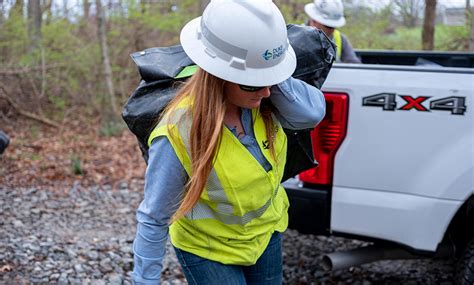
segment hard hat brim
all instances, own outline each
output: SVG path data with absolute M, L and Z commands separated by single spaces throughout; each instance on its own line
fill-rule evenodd
M 198 37 L 198 28 L 200 24 L 201 17 L 197 17 L 185 25 L 180 34 L 180 42 L 185 52 L 194 63 L 207 72 L 217 77 L 227 81 L 239 84 L 251 86 L 271 86 L 282 82 L 290 77 L 293 73 L 296 67 L 296 55 L 291 45 L 288 45 L 288 49 L 283 60 L 274 66 L 265 68 L 252 68 L 238 69 L 230 66 L 230 62 L 223 59 L 218 56 L 212 56 L 206 52 L 206 47 L 202 41 Z
M 346 21 L 344 16 L 337 20 L 333 20 L 325 18 L 322 14 L 318 12 L 314 3 L 310 3 L 305 5 L 304 9 L 307 15 L 314 20 L 328 27 L 337 28 L 341 27 L 345 25 Z

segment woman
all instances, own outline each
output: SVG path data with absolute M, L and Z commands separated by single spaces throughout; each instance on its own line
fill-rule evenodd
M 323 94 L 318 89 L 290 77 L 296 66 L 295 54 L 288 42 L 285 22 L 278 8 L 271 1 L 213 0 L 206 8 L 202 16 L 189 22 L 182 30 L 180 40 L 185 52 L 199 67 L 197 72 L 188 80 L 168 107 L 149 139 L 149 158 L 145 181 L 145 196 L 137 212 L 137 234 L 134 243 L 134 266 L 133 279 L 135 284 L 159 284 L 168 233 L 189 284 L 282 284 L 281 234 L 288 225 L 288 198 L 280 185 L 286 158 L 286 137 L 282 127 L 297 129 L 314 127 L 324 116 L 325 104 Z

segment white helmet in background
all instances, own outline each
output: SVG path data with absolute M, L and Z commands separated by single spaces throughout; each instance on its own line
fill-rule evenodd
M 313 3 L 305 4 L 305 12 L 309 17 L 325 26 L 336 28 L 344 26 L 346 21 L 344 17 L 344 9 L 343 4 L 341 0 L 314 0 Z
M 296 67 L 296 57 L 293 49 L 288 41 L 286 24 L 280 11 L 271 0 L 212 0 L 204 11 L 202 16 L 195 19 L 186 24 L 180 35 L 180 42 L 187 55 L 200 67 L 211 74 L 227 81 L 250 86 L 270 86 L 282 82 L 291 76 Z

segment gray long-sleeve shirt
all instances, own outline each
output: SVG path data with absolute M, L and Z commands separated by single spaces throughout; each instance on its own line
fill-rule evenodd
M 361 63 L 360 59 L 356 56 L 355 52 L 350 42 L 345 35 L 341 33 L 342 50 L 341 53 L 341 62 L 346 63 Z
M 135 284 L 160 284 L 162 264 L 165 253 L 165 247 L 168 237 L 169 221 L 177 209 L 181 200 L 186 182 L 188 177 L 172 146 L 166 137 L 159 137 L 154 139 L 149 150 L 149 159 L 145 177 L 145 188 L 144 198 L 137 211 L 137 234 L 133 245 L 134 257 L 134 269 L 132 277 Z M 291 78 L 271 88 L 271 94 L 270 99 L 276 108 L 275 115 L 283 127 L 293 129 L 301 129 L 312 128 L 320 122 L 325 114 L 325 101 L 322 92 L 314 87 L 296 79 Z M 263 155 L 254 136 L 251 111 L 243 108 L 241 119 L 246 135 L 239 137 L 239 140 L 263 167 L 268 171 L 271 166 Z

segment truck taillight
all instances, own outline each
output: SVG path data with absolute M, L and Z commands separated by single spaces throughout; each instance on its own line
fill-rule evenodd
M 338 149 L 345 137 L 347 129 L 348 105 L 349 98 L 347 94 L 335 93 L 325 93 L 326 105 L 326 115 L 323 120 L 311 133 L 314 157 L 319 162 L 319 166 L 305 171 L 299 174 L 299 178 L 302 182 L 319 185 L 332 185 L 334 162 L 335 156 Z

